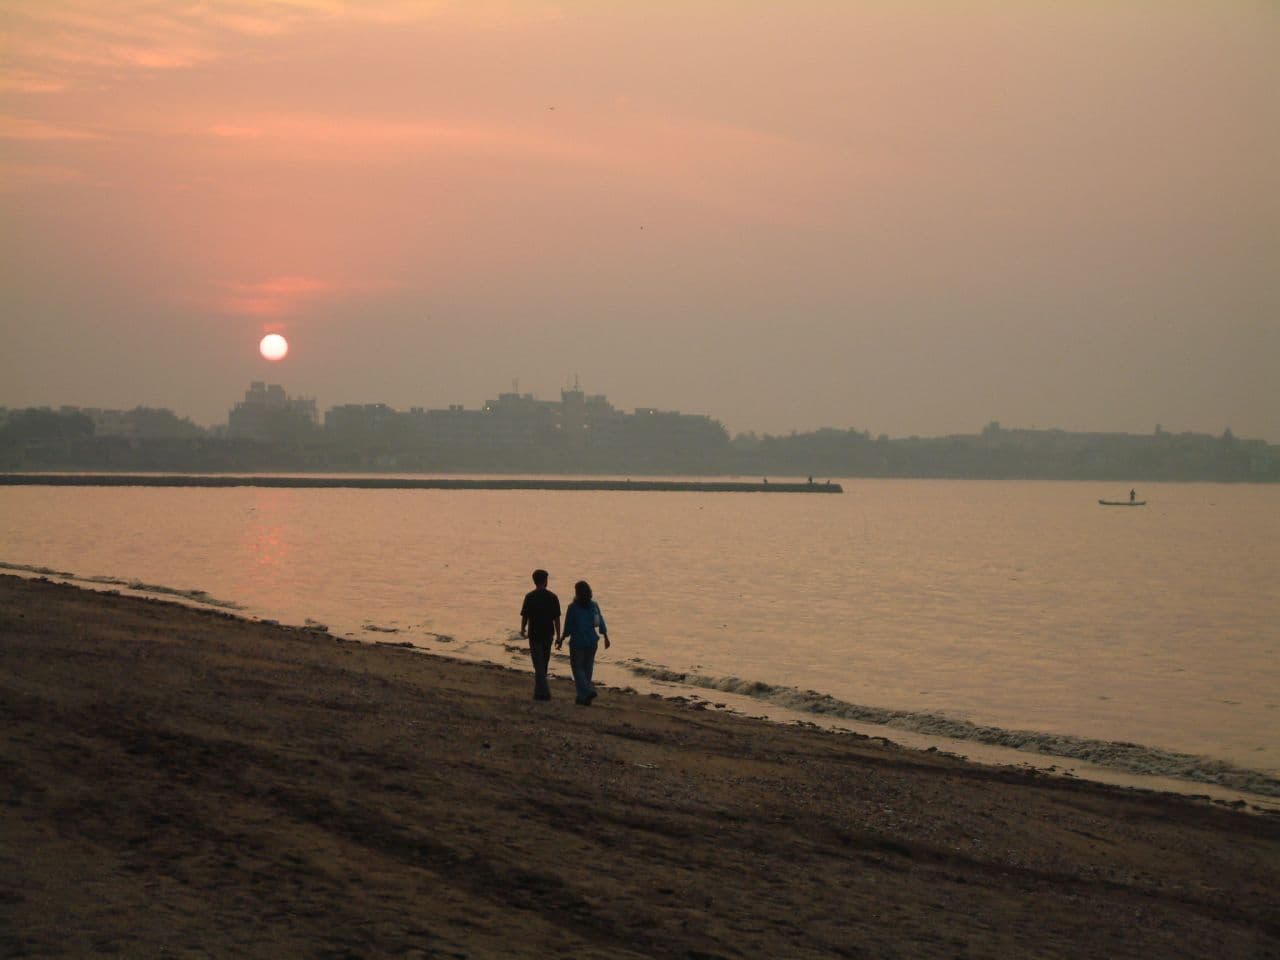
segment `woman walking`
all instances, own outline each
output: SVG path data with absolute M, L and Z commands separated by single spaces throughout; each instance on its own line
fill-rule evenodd
M 593 602 L 591 586 L 584 580 L 575 583 L 575 598 L 566 610 L 561 637 L 556 640 L 556 648 L 560 649 L 565 638 L 570 639 L 570 661 L 576 689 L 575 704 L 589 706 L 598 694 L 591 679 L 600 635 L 604 640 L 605 649 L 610 647 L 607 626 L 597 603 Z

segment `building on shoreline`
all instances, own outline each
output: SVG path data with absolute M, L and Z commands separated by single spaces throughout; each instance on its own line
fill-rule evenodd
M 1238 437 L 1229 428 L 1218 435 L 1163 430 L 1139 434 L 1008 428 L 992 421 L 980 433 L 894 439 L 866 431 L 825 428 L 786 436 L 740 434 L 731 441 L 722 425 L 709 417 L 643 407 L 628 412 L 615 408 L 604 395 L 587 395 L 577 385 L 561 392 L 559 400 L 541 400 L 520 392 L 501 393 L 476 410 L 459 405 L 398 411 L 383 403 L 341 405 L 326 411 L 322 427 L 314 399 L 288 396 L 281 386 L 256 382 L 230 413 L 227 423 L 206 430 L 168 410 L 139 407 L 129 411 L 71 407 L 0 408 L 0 470 L 277 471 L 378 471 L 643 475 L 891 477 L 1093 480 L 1131 485 L 1141 481 L 1280 482 L 1280 445 Z
M 265 441 L 304 440 L 313 435 L 317 427 L 318 421 L 315 398 L 289 397 L 280 385 L 254 381 L 246 392 L 243 400 L 235 404 L 228 417 L 227 436 L 233 438 Z
M 325 413 L 323 432 L 327 440 L 359 446 L 394 445 L 410 449 L 434 447 L 513 451 L 547 449 L 569 452 L 649 451 L 666 455 L 727 447 L 729 440 L 726 428 L 708 416 L 638 408 L 631 414 L 613 407 L 604 395 L 587 395 L 578 386 L 562 391 L 559 401 L 536 399 L 531 393 L 503 392 L 473 411 L 458 404 L 439 409 L 412 408 L 402 413 L 384 404 L 351 404 L 332 408 Z

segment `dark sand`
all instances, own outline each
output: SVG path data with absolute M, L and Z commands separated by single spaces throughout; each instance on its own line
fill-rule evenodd
M 574 707 L 568 680 L 556 679 L 552 704 L 531 702 L 531 676 L 225 617 L 220 613 L 0 576 L 0 956 L 181 956 L 978 957 L 1280 957 L 1280 821 L 1180 797 L 1136 792 L 914 752 L 847 734 L 763 722 L 607 688 L 593 708 Z

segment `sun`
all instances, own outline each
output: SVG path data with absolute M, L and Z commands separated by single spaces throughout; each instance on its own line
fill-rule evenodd
M 277 362 L 285 357 L 289 349 L 288 342 L 282 335 L 272 333 L 263 337 L 259 345 L 259 349 L 263 358 L 272 362 Z

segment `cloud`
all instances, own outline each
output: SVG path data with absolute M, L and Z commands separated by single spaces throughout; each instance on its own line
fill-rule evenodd
M 0 139 L 34 141 L 77 141 L 102 139 L 102 134 L 85 129 L 48 124 L 16 117 L 0 116 Z
M 274 161 L 356 171 L 410 165 L 447 154 L 491 158 L 518 163 L 536 160 L 624 183 L 633 189 L 741 220 L 774 223 L 812 222 L 842 187 L 844 155 L 817 144 L 749 128 L 637 109 L 608 117 L 596 115 L 562 127 L 525 123 L 452 123 L 411 117 L 375 118 L 353 114 L 302 112 L 253 112 L 229 114 L 217 120 L 189 118 L 186 135 L 235 144 L 236 157 L 247 164 Z
M 438 20 L 464 23 L 473 28 L 498 28 L 564 18 L 563 4 L 530 0 L 376 0 L 272 0 L 265 4 L 224 4 L 223 7 L 236 7 L 262 15 L 264 10 L 278 22 L 294 25 L 318 22 L 363 23 L 381 25 L 411 24 Z M 205 14 L 214 20 L 219 15 L 212 10 Z
M 264 132 L 260 126 L 232 123 L 216 123 L 207 128 L 207 133 L 215 138 L 232 139 L 253 139 L 260 138 Z
M 218 57 L 216 41 L 202 25 L 185 18 L 171 6 L 152 3 L 134 3 L 104 8 L 102 4 L 53 0 L 46 3 L 16 3 L 6 12 L 10 19 L 8 68 L 6 74 L 37 71 L 51 82 L 66 85 L 81 79 L 81 71 L 97 68 L 131 67 L 152 70 L 186 68 Z
M 371 118 L 353 115 L 298 112 L 255 113 L 237 115 L 199 126 L 194 133 L 215 138 L 260 141 L 265 148 L 281 145 L 288 149 L 309 145 L 337 148 L 337 152 L 326 157 L 368 153 L 371 158 L 377 154 L 393 159 L 398 155 L 383 152 L 393 148 L 408 150 L 450 147 L 485 151 L 531 153 L 555 156 L 583 155 L 588 152 L 587 145 L 566 137 L 551 135 L 533 128 L 500 124 L 456 124 L 405 118 Z
M 98 0 L 12 0 L 6 3 L 6 64 L 0 72 L 0 88 L 29 92 L 48 92 L 101 83 L 103 70 L 130 68 L 152 72 L 185 69 L 235 56 L 244 50 L 246 39 L 268 40 L 319 25 L 368 24 L 383 27 L 437 21 L 460 22 L 474 28 L 505 28 L 533 21 L 559 18 L 557 6 L 537 3 L 485 2 L 454 3 L 426 0 L 258 0 L 254 2 L 227 0 L 180 4 L 163 0 L 120 0 L 107 5 Z
M 232 314 L 262 318 L 279 318 L 294 314 L 306 303 L 337 290 L 336 285 L 318 278 L 296 275 L 282 275 L 252 282 L 238 282 L 227 285 L 228 295 L 223 298 L 220 305 L 223 310 Z
M 13 192 L 28 186 L 59 185 L 83 181 L 87 179 L 82 171 L 64 165 L 46 164 L 0 163 L 0 192 Z
M 61 92 L 67 88 L 67 82 L 48 75 L 42 71 L 22 68 L 14 68 L 0 73 L 0 91 L 8 91 L 27 94 L 44 94 Z

